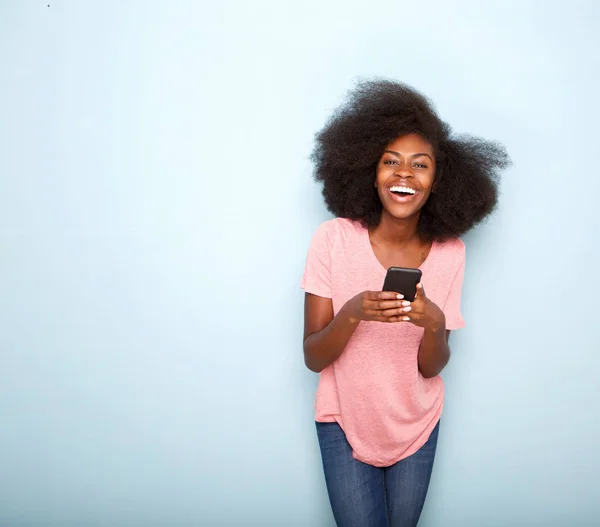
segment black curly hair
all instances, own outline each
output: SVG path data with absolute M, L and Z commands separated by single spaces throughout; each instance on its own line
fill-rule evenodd
M 359 83 L 316 136 L 316 144 L 311 157 L 315 165 L 315 179 L 323 184 L 322 192 L 328 209 L 336 216 L 359 221 L 368 229 L 380 224 L 382 205 L 375 187 L 376 168 L 386 146 L 398 137 L 411 133 L 417 133 L 432 145 L 436 159 L 435 192 L 431 194 L 420 215 L 418 230 L 423 239 L 441 241 L 464 234 L 492 212 L 497 204 L 499 171 L 511 163 L 506 151 L 500 144 L 469 136 L 453 136 L 450 126 L 438 117 L 431 102 L 424 96 L 405 84 L 388 80 L 376 79 Z

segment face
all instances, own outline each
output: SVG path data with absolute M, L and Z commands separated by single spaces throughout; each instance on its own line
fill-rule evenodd
M 409 134 L 400 137 L 390 143 L 386 148 L 377 166 L 377 175 L 375 184 L 385 212 L 397 219 L 406 219 L 418 214 L 428 199 L 433 187 L 435 172 L 435 159 L 433 149 L 430 143 L 417 134 Z

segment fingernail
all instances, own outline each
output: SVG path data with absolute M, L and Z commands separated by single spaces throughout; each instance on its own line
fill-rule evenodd
M 402 320 L 405 321 L 410 321 L 410 318 L 408 317 L 403 317 Z
M 410 302 L 408 301 L 403 301 L 402 304 L 402 306 L 410 306 Z
M 407 307 L 402 310 L 405 312 L 409 312 L 411 311 L 411 307 Z
M 397 299 L 401 299 L 400 300 L 404 298 L 405 297 L 401 294 L 398 294 L 397 297 Z

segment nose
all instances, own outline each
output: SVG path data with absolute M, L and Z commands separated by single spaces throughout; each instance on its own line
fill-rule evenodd
M 403 165 L 399 167 L 398 168 L 395 175 L 404 179 L 407 178 L 412 178 L 415 176 L 414 175 L 408 166 L 404 165 Z

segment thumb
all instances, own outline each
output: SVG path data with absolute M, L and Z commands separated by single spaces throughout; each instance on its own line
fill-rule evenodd
M 426 298 L 426 295 L 423 284 L 422 283 L 418 283 L 420 284 L 417 284 L 417 296 L 422 298 Z

